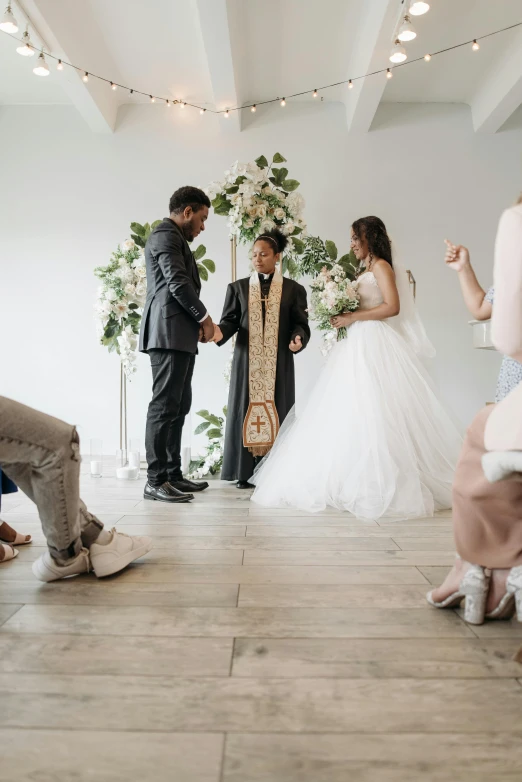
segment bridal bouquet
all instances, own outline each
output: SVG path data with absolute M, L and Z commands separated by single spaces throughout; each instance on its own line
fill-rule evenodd
M 338 264 L 334 264 L 330 269 L 325 266 L 311 283 L 311 296 L 310 319 L 316 322 L 319 331 L 325 332 L 322 351 L 323 355 L 327 355 L 336 340 L 338 341 L 346 337 L 347 331 L 344 327 L 336 330 L 332 328 L 330 321 L 332 317 L 345 312 L 354 312 L 359 306 L 359 295 L 357 289 L 357 281 L 353 281 L 348 278 L 344 268 Z

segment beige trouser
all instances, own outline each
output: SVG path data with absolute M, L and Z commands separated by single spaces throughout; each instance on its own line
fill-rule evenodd
M 491 483 L 485 477 L 481 462 L 482 456 L 485 452 L 484 434 L 487 421 L 494 408 L 490 406 L 481 410 L 472 423 L 467 433 L 455 475 L 453 494 L 453 512 L 455 543 L 458 554 L 466 561 L 490 568 L 509 568 L 522 564 L 522 483 L 515 480 L 507 480 Z
M 36 504 L 51 557 L 62 563 L 76 556 L 84 545 L 88 549 L 103 529 L 103 524 L 89 512 L 79 496 L 79 481 L 80 467 L 79 438 L 75 428 L 71 425 L 16 402 L 0 396 L 0 465 L 5 473 Z

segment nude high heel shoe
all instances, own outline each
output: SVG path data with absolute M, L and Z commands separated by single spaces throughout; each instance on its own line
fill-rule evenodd
M 497 607 L 486 615 L 486 619 L 511 619 L 516 610 L 518 622 L 522 622 L 522 566 L 517 566 L 511 569 L 506 582 L 506 592 Z
M 437 608 L 451 608 L 458 607 L 465 597 L 465 602 L 464 617 L 465 621 L 471 624 L 478 625 L 484 623 L 486 602 L 489 586 L 489 577 L 483 567 L 477 565 L 471 564 L 461 580 L 458 591 L 448 596 L 444 601 L 438 602 L 434 601 L 431 591 L 427 595 L 427 601 L 433 606 Z M 522 608 L 522 582 L 521 584 L 521 610 Z

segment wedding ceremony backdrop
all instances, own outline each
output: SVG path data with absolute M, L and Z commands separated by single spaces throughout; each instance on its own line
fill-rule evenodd
M 348 263 L 351 221 L 366 214 L 378 214 L 388 226 L 396 255 L 417 280 L 417 304 L 438 354 L 428 365 L 443 398 L 462 427 L 493 393 L 500 358 L 492 352 L 473 350 L 471 333 L 456 277 L 443 266 L 444 238 L 468 244 L 482 286 L 490 286 L 495 228 L 499 214 L 516 199 L 521 188 L 522 112 L 515 104 L 507 67 L 520 54 L 517 4 L 461 3 L 438 2 L 425 16 L 413 19 L 417 39 L 395 38 L 404 23 L 404 4 L 372 0 L 372 35 L 353 14 L 360 5 L 327 0 L 319 34 L 309 8 L 301 4 L 298 27 L 289 41 L 259 59 L 255 50 L 273 20 L 294 19 L 291 4 L 267 1 L 261 26 L 246 4 L 216 1 L 179 8 L 175 28 L 184 30 L 174 72 L 165 59 L 170 47 L 156 45 L 164 32 L 155 28 L 154 45 L 161 68 L 151 61 L 145 70 L 126 68 L 122 49 L 103 59 L 101 38 L 96 49 L 72 45 L 74 30 L 49 23 L 29 27 L 30 45 L 20 40 L 27 22 L 13 2 L 20 32 L 0 35 L 0 59 L 10 73 L 13 47 L 35 54 L 29 67 L 0 83 L 0 137 L 3 151 L 0 199 L 2 369 L 0 392 L 77 424 L 86 449 L 90 438 L 103 438 L 105 453 L 114 453 L 123 437 L 142 438 L 151 382 L 148 358 L 134 351 L 145 287 L 142 248 L 154 221 L 165 216 L 170 195 L 178 187 L 188 183 L 208 189 L 213 205 L 205 231 L 193 247 L 204 280 L 202 300 L 218 322 L 228 282 L 249 273 L 249 248 L 258 231 L 275 222 L 292 237 L 284 271 L 308 285 L 315 269 L 325 261 Z M 194 455 L 204 452 L 209 435 L 222 427 L 227 396 L 226 373 L 231 346 L 202 345 L 196 366 L 192 415 L 184 436 Z M 320 335 L 315 332 L 308 350 L 296 359 L 298 407 L 323 362 Z M 128 8 L 127 35 L 150 36 Z M 107 36 L 114 22 L 105 5 L 97 4 Z M 301 57 L 328 45 L 330 58 Z M 120 419 L 126 386 L 127 433 Z M 117 348 L 131 377 L 125 382 L 117 352 Z M 268 179 L 265 199 L 257 185 Z

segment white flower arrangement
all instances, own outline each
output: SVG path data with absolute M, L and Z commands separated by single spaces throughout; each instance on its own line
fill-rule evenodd
M 323 355 L 327 355 L 336 341 L 346 338 L 347 332 L 345 327 L 337 329 L 331 328 L 330 317 L 347 312 L 354 312 L 359 306 L 358 282 L 349 279 L 344 268 L 336 262 L 330 269 L 325 265 L 311 284 L 312 291 L 311 296 L 310 319 L 316 322 L 318 330 L 324 332 L 322 351 Z
M 128 378 L 136 372 L 136 351 L 142 310 L 146 295 L 146 276 L 144 250 L 131 239 L 127 239 L 119 245 L 116 251 L 112 254 L 110 263 L 105 267 L 95 268 L 95 275 L 103 282 L 99 288 L 95 307 L 97 331 L 101 344 L 118 353 Z
M 306 223 L 303 217 L 305 202 L 301 194 L 296 191 L 300 184 L 297 180 L 288 178 L 288 168 L 274 166 L 286 162 L 285 158 L 276 152 L 270 165 L 265 157 L 261 156 L 253 163 L 236 163 L 226 172 L 223 180 L 212 182 L 207 189 L 207 193 L 211 199 L 216 214 L 227 216 L 230 236 L 235 236 L 240 243 L 251 245 L 260 234 L 277 228 L 290 238 L 283 260 L 283 271 L 287 271 L 292 275 L 296 268 L 298 256 L 304 251 L 304 244 L 300 236 L 306 236 Z

